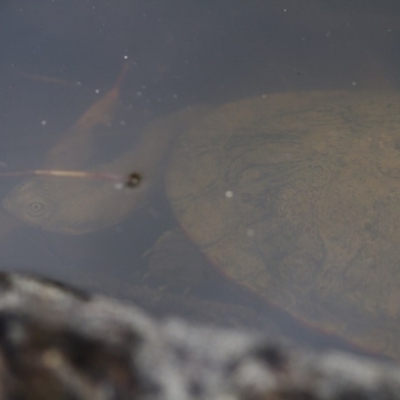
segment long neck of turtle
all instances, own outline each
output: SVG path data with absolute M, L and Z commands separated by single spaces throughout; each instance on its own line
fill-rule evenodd
M 132 147 L 113 162 L 101 165 L 99 168 L 91 168 L 94 170 L 99 169 L 104 172 L 116 173 L 125 176 L 134 172 L 139 174 L 148 183 L 153 183 L 156 178 L 163 174 L 165 162 L 169 147 L 173 144 L 174 140 L 178 140 L 181 134 L 191 127 L 193 123 L 203 116 L 208 108 L 205 107 L 189 107 L 160 119 L 148 125 L 141 136 L 139 143 L 135 143 Z

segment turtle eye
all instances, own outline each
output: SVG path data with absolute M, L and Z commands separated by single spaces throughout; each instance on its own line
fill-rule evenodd
M 34 217 L 38 217 L 42 216 L 45 211 L 45 207 L 46 208 L 44 203 L 39 201 L 35 201 L 28 204 L 27 210 L 30 215 Z

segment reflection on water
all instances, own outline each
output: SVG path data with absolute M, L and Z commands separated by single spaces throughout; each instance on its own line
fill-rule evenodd
M 158 313 L 175 311 L 201 319 L 250 326 L 269 326 L 270 332 L 297 338 L 305 334 L 315 342 L 307 323 L 332 332 L 366 348 L 400 358 L 397 292 L 399 189 L 398 133 L 400 96 L 394 92 L 398 85 L 396 43 L 400 17 L 384 2 L 381 9 L 358 12 L 311 1 L 306 7 L 293 0 L 283 10 L 280 2 L 193 1 L 150 2 L 126 1 L 117 7 L 104 4 L 95 7 L 79 5 L 80 12 L 68 5 L 51 5 L 33 13 L 27 2 L 9 6 L 4 13 L 13 44 L 1 57 L 5 97 L 0 99 L 4 112 L 4 160 L 11 169 L 87 169 L 124 174 L 137 170 L 143 177 L 143 184 L 131 190 L 116 190 L 110 181 L 37 178 L 22 182 L 4 181 L 1 191 L 8 214 L 1 214 L 1 263 L 50 275 L 92 289 L 99 289 L 144 303 Z M 121 88 L 120 106 L 111 120 L 116 95 L 102 108 L 97 105 L 110 98 L 108 89 L 125 57 L 132 65 Z M 29 80 L 29 76 L 59 77 L 61 81 L 82 81 L 82 86 L 57 85 L 57 80 Z M 76 20 L 73 29 L 55 17 L 63 10 L 63 21 Z M 306 324 L 291 319 L 284 311 L 288 311 Z M 65 56 L 58 50 L 64 43 Z

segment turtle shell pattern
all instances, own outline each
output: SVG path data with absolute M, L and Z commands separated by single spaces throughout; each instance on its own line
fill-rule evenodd
M 332 91 L 275 94 L 242 100 L 215 107 L 183 134 L 177 142 L 170 159 L 166 180 L 167 191 L 174 211 L 182 227 L 213 263 L 229 277 L 252 289 L 269 301 L 317 327 L 338 334 L 372 350 L 400 359 L 400 94 L 393 92 Z

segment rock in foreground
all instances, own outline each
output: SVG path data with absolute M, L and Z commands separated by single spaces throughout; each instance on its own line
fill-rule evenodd
M 316 399 L 400 399 L 400 368 L 390 364 L 377 362 L 347 354 L 335 352 L 316 353 L 273 341 L 261 333 L 216 329 L 189 325 L 183 321 L 175 319 L 156 321 L 134 307 L 105 297 L 89 295 L 50 281 L 14 274 L 0 274 L 0 399 L 168 399 L 175 400 L 198 399 Z

